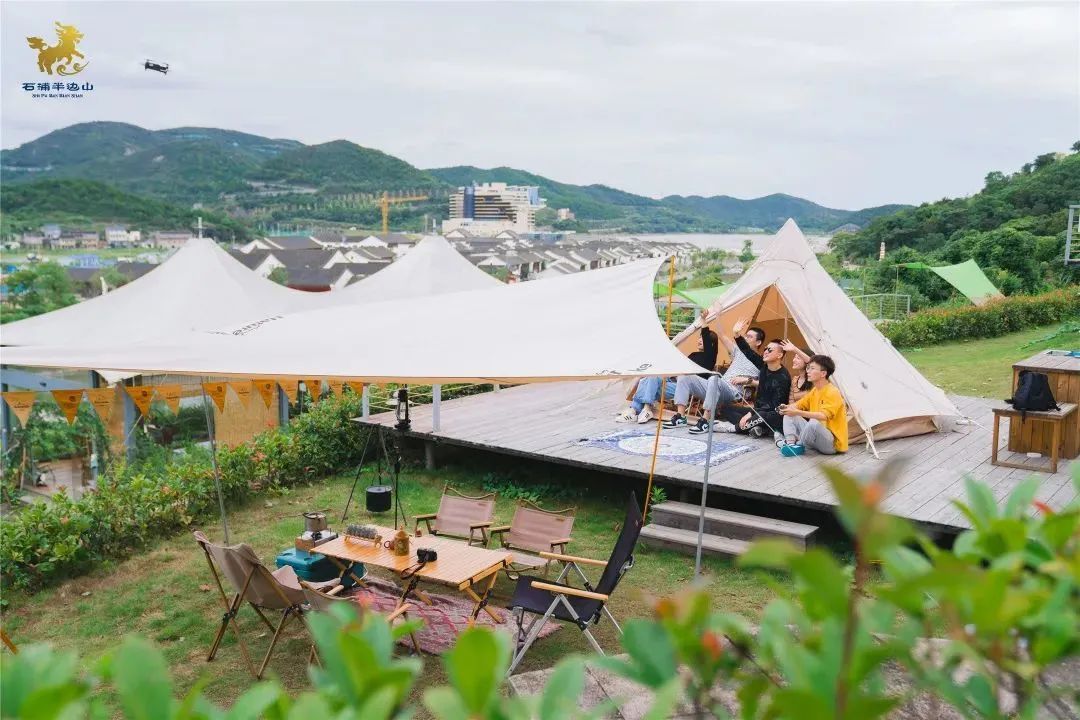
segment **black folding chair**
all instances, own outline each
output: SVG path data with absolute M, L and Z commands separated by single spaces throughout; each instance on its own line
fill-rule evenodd
M 633 565 L 633 551 L 644 523 L 635 495 L 631 493 L 628 502 L 626 516 L 617 541 L 607 562 L 556 553 L 540 552 L 540 557 L 564 563 L 563 570 L 553 583 L 530 575 L 519 578 L 510 604 L 512 612 L 516 615 L 518 631 L 516 649 L 508 674 L 514 671 L 545 625 L 551 618 L 576 624 L 599 654 L 604 654 L 588 626 L 597 622 L 605 614 L 621 634 L 621 628 L 605 605 L 623 576 Z M 604 567 L 603 573 L 595 588 L 591 586 L 581 568 L 583 564 Z M 563 582 L 572 568 L 583 581 L 585 589 L 576 588 Z M 525 613 L 536 615 L 526 627 Z

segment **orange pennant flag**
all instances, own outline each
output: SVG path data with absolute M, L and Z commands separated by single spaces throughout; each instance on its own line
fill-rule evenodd
M 37 391 L 11 391 L 2 393 L 2 397 L 9 407 L 19 420 L 23 427 L 25 428 L 34 404 L 36 400 Z
M 261 379 L 252 381 L 252 385 L 261 397 L 266 407 L 268 408 L 272 407 L 276 386 L 275 380 L 265 380 Z
M 299 381 L 295 379 L 279 379 L 277 382 L 285 393 L 291 404 L 296 404 L 297 402 L 299 389 L 298 390 Z
M 95 388 L 86 390 L 86 394 L 89 401 L 97 413 L 99 418 L 103 423 L 108 421 L 111 415 L 115 396 L 115 389 L 111 388 Z
M 151 403 L 154 395 L 154 386 L 124 386 L 124 389 L 132 399 L 136 406 L 144 416 L 149 415 Z
M 173 385 L 160 385 L 155 387 L 159 398 L 164 401 L 175 414 L 179 414 L 180 405 L 180 401 L 182 394 L 182 386 L 178 384 Z
M 244 407 L 248 407 L 253 389 L 251 381 L 241 381 L 237 382 L 230 382 L 229 385 L 234 391 Z
M 224 382 L 209 382 L 207 383 L 202 383 L 203 390 L 212 398 L 219 411 L 224 412 L 228 387 L 228 383 Z
M 342 395 L 344 388 L 344 381 L 340 380 L 330 379 L 327 381 L 331 391 L 334 395 L 339 397 Z
M 79 407 L 82 401 L 83 393 L 82 389 L 76 390 L 55 390 L 51 391 L 53 397 L 61 409 L 70 424 L 74 423 Z
M 313 402 L 317 402 L 320 398 L 322 393 L 322 383 L 321 379 L 305 379 L 305 385 L 310 396 Z
M 361 382 L 353 381 L 346 381 L 346 385 L 354 391 L 357 395 L 362 395 L 365 387 L 365 383 Z

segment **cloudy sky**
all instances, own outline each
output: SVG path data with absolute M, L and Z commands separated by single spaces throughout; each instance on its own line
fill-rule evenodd
M 648 195 L 691 194 L 752 197 L 783 191 L 835 207 L 854 208 L 893 202 L 915 203 L 977 191 L 987 170 L 1013 170 L 1043 152 L 1066 149 L 1080 137 L 1080 3 L 621 3 L 584 3 L 16 2 L 0 3 L 2 34 L 0 141 L 8 149 L 59 127 L 90 120 L 123 121 L 154 129 L 188 125 L 214 126 L 316 143 L 342 138 L 394 154 L 420 167 L 507 165 L 578 184 L 601 183 Z M 32 99 L 20 83 L 40 80 L 26 36 L 52 37 L 53 20 L 75 25 L 86 35 L 80 47 L 91 63 L 78 79 L 94 82 L 95 90 L 80 100 Z M 171 65 L 167 77 L 141 69 L 146 57 Z

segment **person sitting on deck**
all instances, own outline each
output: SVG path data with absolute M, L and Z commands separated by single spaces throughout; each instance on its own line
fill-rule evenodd
M 668 378 L 666 382 L 662 382 L 663 378 L 655 377 L 646 377 L 639 380 L 630 406 L 617 416 L 616 422 L 635 422 L 643 424 L 655 418 L 658 411 L 652 408 L 660 401 L 661 385 L 664 387 L 665 400 L 672 401 L 676 392 L 676 379 Z M 706 311 L 702 310 L 695 324 L 701 327 L 696 351 L 689 355 L 689 359 L 708 371 L 702 374 L 701 378 L 706 378 L 715 368 L 719 345 L 717 334 L 708 327 L 706 321 Z
M 829 380 L 835 371 L 835 363 L 829 356 L 819 354 L 811 357 L 806 367 L 807 377 L 814 387 L 797 403 L 782 405 L 778 410 L 783 417 L 783 436 L 776 436 L 776 444 L 785 456 L 802 455 L 807 447 L 828 455 L 848 451 L 848 425 L 845 403 L 838 389 Z
M 791 386 L 790 374 L 783 364 L 785 353 L 781 340 L 772 340 L 766 346 L 761 357 L 751 350 L 741 332 L 744 325 L 740 323 L 735 326 L 735 343 L 745 357 L 755 364 L 760 372 L 758 390 L 752 411 L 741 404 L 726 404 L 718 408 L 714 429 L 723 432 L 735 432 L 747 434 L 760 438 L 773 433 L 782 427 L 783 419 L 776 408 L 788 402 Z M 692 434 L 705 433 L 708 429 L 706 421 L 702 421 L 688 431 Z
M 783 349 L 787 352 L 793 352 L 791 388 L 788 401 L 792 404 L 802 399 L 813 387 L 806 375 L 806 366 L 810 359 L 811 355 L 798 347 L 786 338 L 783 342 Z
M 747 358 L 731 338 L 724 336 L 723 341 L 732 355 L 732 363 L 721 378 L 719 404 L 728 404 L 743 401 L 744 397 L 740 386 L 745 386 L 749 380 L 758 377 L 759 371 L 756 365 Z M 663 424 L 665 428 L 673 428 L 687 425 L 686 410 L 692 397 L 704 401 L 707 388 L 707 373 L 699 376 L 680 376 L 676 384 L 675 395 L 676 413 Z M 740 320 L 735 326 L 739 335 L 746 331 L 745 346 L 755 356 L 765 336 L 764 330 L 755 326 L 746 330 L 747 321 Z M 705 323 L 704 311 L 698 321 Z M 700 419 L 696 425 L 703 426 L 704 420 Z

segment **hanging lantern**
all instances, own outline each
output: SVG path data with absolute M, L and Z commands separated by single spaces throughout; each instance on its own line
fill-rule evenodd
M 397 402 L 395 412 L 397 421 L 395 428 L 402 431 L 406 431 L 411 429 L 411 422 L 409 416 L 408 387 L 404 386 L 397 389 Z

